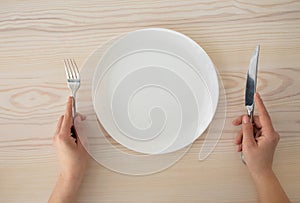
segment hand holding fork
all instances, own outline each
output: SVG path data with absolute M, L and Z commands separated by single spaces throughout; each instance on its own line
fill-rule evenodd
M 76 114 L 76 94 L 78 90 L 80 87 L 80 76 L 79 72 L 78 67 L 74 59 L 65 59 L 64 62 L 65 69 L 67 80 L 68 87 L 71 89 L 72 93 L 73 101 L 72 116 L 73 120 L 72 118 L 71 136 L 77 141 L 77 134 L 74 125 L 74 121 Z

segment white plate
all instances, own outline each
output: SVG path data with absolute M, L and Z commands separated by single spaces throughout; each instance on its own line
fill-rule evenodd
M 92 84 L 92 93 L 94 109 L 100 122 L 113 139 L 129 149 L 146 154 L 158 154 L 176 151 L 194 142 L 206 130 L 214 115 L 218 101 L 219 91 L 217 74 L 209 57 L 201 47 L 187 36 L 171 30 L 157 28 L 139 30 L 126 34 L 114 42 L 105 52 L 96 68 Z

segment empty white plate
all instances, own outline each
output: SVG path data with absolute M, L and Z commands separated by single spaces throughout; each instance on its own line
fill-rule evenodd
M 100 122 L 113 139 L 129 149 L 146 154 L 156 154 L 172 152 L 180 149 L 194 142 L 207 128 L 213 117 L 217 106 L 219 91 L 217 75 L 213 64 L 208 56 L 200 46 L 188 37 L 172 30 L 154 28 L 134 31 L 118 38 L 105 52 L 96 68 L 92 84 L 92 92 L 94 109 Z

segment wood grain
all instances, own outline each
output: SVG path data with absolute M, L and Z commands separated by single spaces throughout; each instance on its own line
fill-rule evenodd
M 300 135 L 300 81 L 300 2 L 296 0 L 233 1 L 229 0 L 220 1 L 138 0 L 114 1 L 42 1 L 32 0 L 24 2 L 16 0 L 0 1 L 0 166 L 0 202 L 46 202 L 55 182 L 59 169 L 51 138 L 59 115 L 63 113 L 68 93 L 62 63 L 62 58 L 75 57 L 79 65 L 83 64 L 87 57 L 98 47 L 108 40 L 125 32 L 148 27 L 164 27 L 184 33 L 200 44 L 207 52 L 218 69 L 226 90 L 228 112 L 224 132 L 214 152 L 203 162 L 198 161 L 198 154 L 203 142 L 203 136 L 195 142 L 188 154 L 172 167 L 162 172 L 150 176 L 134 177 L 117 174 L 106 169 L 91 160 L 84 182 L 78 196 L 78 202 L 258 202 L 254 186 L 233 145 L 233 139 L 238 129 L 231 126 L 231 120 L 245 111 L 243 105 L 245 76 L 250 56 L 257 43 L 261 44 L 261 52 L 259 64 L 258 88 L 272 117 L 276 129 L 281 135 L 274 162 L 274 169 L 292 202 L 300 202 Z

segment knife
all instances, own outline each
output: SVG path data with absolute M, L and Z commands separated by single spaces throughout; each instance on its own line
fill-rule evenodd
M 257 45 L 255 50 L 251 58 L 248 69 L 246 85 L 245 94 L 245 106 L 247 110 L 247 113 L 250 118 L 250 120 L 253 124 L 254 105 L 254 95 L 256 91 L 257 78 L 258 62 L 260 47 L 260 45 Z M 245 160 L 244 159 L 243 153 L 241 153 L 241 158 L 243 163 L 246 164 Z

